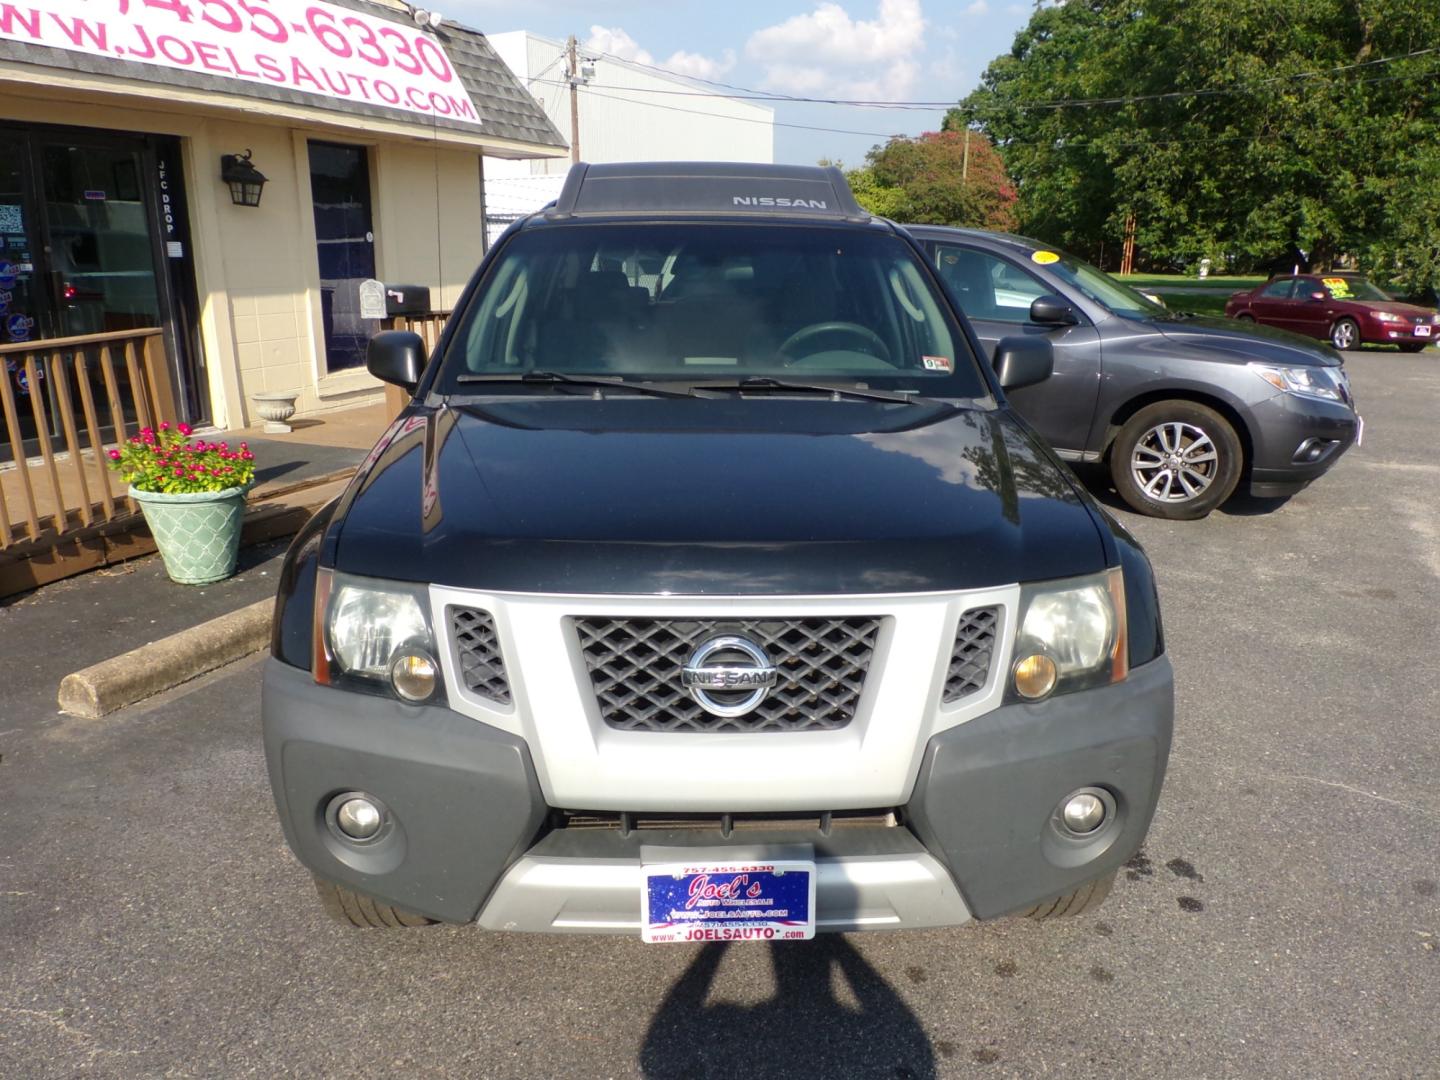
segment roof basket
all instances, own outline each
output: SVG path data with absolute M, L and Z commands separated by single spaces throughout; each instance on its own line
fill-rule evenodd
M 835 167 L 703 162 L 664 162 L 593 164 L 573 164 L 555 206 L 544 212 L 549 220 L 588 215 L 652 214 L 658 212 L 797 217 L 868 221 L 871 216 L 858 205 L 842 172 Z

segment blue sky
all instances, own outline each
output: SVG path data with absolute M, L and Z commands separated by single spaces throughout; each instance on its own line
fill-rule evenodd
M 1033 10 L 1033 0 L 773 0 L 767 3 L 666 0 L 532 0 L 524 4 L 494 0 L 435 0 L 440 12 L 490 34 L 518 29 L 560 39 L 572 34 L 595 49 L 694 75 L 789 95 L 877 101 L 953 101 L 972 89 L 989 61 L 1010 48 L 1014 33 L 1026 23 Z M 776 161 L 809 164 L 824 156 L 859 165 L 866 151 L 889 134 L 914 134 L 939 128 L 944 109 L 918 111 L 776 102 L 775 120 L 780 123 L 844 130 L 855 134 L 776 127 Z

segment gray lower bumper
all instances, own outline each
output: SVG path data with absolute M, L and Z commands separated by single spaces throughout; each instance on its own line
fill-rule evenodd
M 314 686 L 308 673 L 272 660 L 267 663 L 262 707 L 267 763 L 287 841 L 302 863 L 319 875 L 427 916 L 494 929 L 631 934 L 638 928 L 642 845 L 724 847 L 731 851 L 808 845 L 817 863 L 817 923 L 825 931 L 942 926 L 1001 915 L 1064 893 L 1117 867 L 1139 847 L 1153 814 L 1168 756 L 1173 712 L 1171 667 L 1164 657 L 1133 671 L 1125 682 L 1032 705 L 1007 705 L 935 737 L 927 748 L 911 801 L 901 809 L 902 827 L 837 829 L 828 835 L 788 832 L 736 835 L 731 842 L 694 830 L 621 834 L 600 830 L 545 830 L 548 813 L 523 741 L 441 707 L 408 707 L 392 700 Z M 378 845 L 349 845 L 329 831 L 323 809 L 334 794 L 365 790 L 386 802 L 397 824 Z M 1052 812 L 1067 793 L 1084 786 L 1101 786 L 1113 794 L 1118 812 L 1098 833 L 1081 842 L 1060 835 L 1051 823 Z

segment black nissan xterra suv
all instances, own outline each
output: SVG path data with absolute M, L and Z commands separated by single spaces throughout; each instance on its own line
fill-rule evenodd
M 907 232 L 860 209 L 837 169 L 713 164 L 575 165 L 556 204 L 512 226 L 481 263 L 428 363 L 415 334 L 379 333 L 369 345 L 369 370 L 414 394 L 344 492 L 297 536 L 284 567 L 261 705 L 267 765 L 286 838 L 334 916 L 360 926 L 410 926 L 441 920 L 499 930 L 638 933 L 647 941 L 809 938 L 815 931 L 931 927 L 1024 912 L 1040 918 L 1092 908 L 1148 831 L 1172 737 L 1172 681 L 1148 559 L 1006 403 L 1004 391 L 1050 375 L 1050 345 L 1030 338 L 999 341 L 992 365 Z

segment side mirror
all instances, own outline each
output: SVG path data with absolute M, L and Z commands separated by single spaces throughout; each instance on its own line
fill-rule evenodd
M 1071 306 L 1059 296 L 1046 294 L 1035 298 L 1030 307 L 1029 318 L 1032 323 L 1050 326 L 1065 326 L 1078 324 L 1079 319 Z
M 382 381 L 401 387 L 412 393 L 417 386 L 426 361 L 425 348 L 423 341 L 418 334 L 408 331 L 383 331 L 371 338 L 367 347 L 367 368 L 370 373 Z
M 1041 382 L 1049 378 L 1053 372 L 1053 351 L 1049 342 L 1040 338 L 1032 337 L 1007 337 L 1000 340 L 995 349 L 993 364 L 1002 388 L 1008 390 L 1020 388 Z

